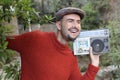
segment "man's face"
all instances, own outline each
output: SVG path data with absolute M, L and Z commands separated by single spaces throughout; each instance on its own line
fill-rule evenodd
M 68 41 L 74 41 L 79 34 L 81 29 L 81 20 L 79 16 L 80 15 L 74 14 L 68 14 L 70 15 L 65 15 L 61 21 L 60 22 L 60 31 L 63 38 Z

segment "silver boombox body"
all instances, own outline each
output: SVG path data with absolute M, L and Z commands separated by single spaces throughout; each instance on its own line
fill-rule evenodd
M 93 53 L 95 54 L 108 53 L 110 50 L 109 35 L 109 29 L 100 29 L 98 30 L 94 30 L 86 31 L 82 31 L 73 43 L 74 55 L 82 55 L 89 54 L 89 50 L 90 46 L 93 48 Z

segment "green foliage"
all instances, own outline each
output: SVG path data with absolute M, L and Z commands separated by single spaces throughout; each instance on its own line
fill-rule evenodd
M 10 33 L 10 31 L 9 27 L 1 26 L 0 27 L 0 67 L 4 70 L 2 71 L 6 71 L 6 69 L 4 69 L 6 64 L 8 64 L 14 59 L 15 53 L 14 55 L 15 52 L 13 50 L 7 49 L 8 42 L 6 40 L 6 36 L 5 35 L 9 33 Z M 20 73 L 15 69 L 17 68 L 14 68 L 14 66 L 9 66 L 6 68 L 10 68 L 11 72 L 13 71 L 12 67 L 13 68 L 18 72 L 16 73 Z M 11 75 L 15 75 L 13 76 L 17 77 L 19 76 L 19 74 L 14 73 Z M 0 80 L 2 78 L 3 74 L 0 74 Z M 20 65 L 14 64 L 18 66 L 15 66 L 17 67 Z M 10 74 L 6 74 L 5 76 L 9 75 Z M 18 80 L 17 78 L 16 80 Z M 13 79 L 14 79 L 14 78 L 13 77 Z M 5 78 L 5 80 L 6 80 L 6 79 Z
M 4 36 L 9 33 L 10 31 L 7 27 L 4 26 L 0 26 L 0 66 L 1 66 L 1 68 L 4 68 L 6 64 L 9 64 L 14 58 L 15 54 L 14 54 L 15 52 L 9 49 L 7 49 L 8 42 L 6 42 L 6 37 Z M 0 74 L 0 80 L 2 78 L 3 74 Z M 10 66 L 8 68 L 13 68 L 12 66 Z M 17 74 L 16 77 L 20 75 Z M 16 74 L 16 73 L 13 73 L 13 74 Z M 6 74 L 6 77 L 8 74 Z M 4 70 L 6 70 L 4 69 Z M 8 31 L 9 30 L 9 31 Z M 18 67 L 18 66 L 17 66 Z M 11 70 L 12 71 L 12 70 Z
M 45 15 L 41 17 L 40 18 L 40 24 L 42 25 L 43 24 L 52 23 L 54 18 L 52 15 Z
M 119 26 L 120 22 L 114 21 L 116 22 L 113 21 L 111 22 L 110 23 L 107 27 L 111 30 L 111 37 L 110 35 L 111 41 L 111 52 L 110 57 L 111 55 L 110 60 L 113 60 L 110 62 L 113 62 L 111 63 L 115 65 L 120 64 L 120 37 L 119 39 L 120 35 L 120 27 Z
M 114 72 L 113 73 L 114 80 L 120 80 L 120 66 L 116 66 L 118 67 L 118 70 Z
M 86 5 L 81 8 L 86 12 L 86 15 L 84 19 L 82 24 L 84 25 L 82 25 L 83 29 L 96 29 L 100 27 L 100 24 L 102 24 L 102 19 L 101 21 L 100 15 L 96 9 L 94 7 L 92 3 L 87 3 Z
M 13 52 L 14 53 L 12 50 L 8 49 L 7 48 L 8 42 L 6 42 L 6 39 L 5 34 L 9 33 L 10 32 L 6 30 L 9 30 L 5 27 L 0 27 L 0 61 L 2 64 L 0 65 L 3 65 L 4 63 L 4 65 L 12 60 L 13 56 Z
M 103 16 L 107 14 L 105 13 L 108 13 L 111 9 L 110 5 L 108 0 L 101 0 L 103 1 L 99 0 L 95 1 L 93 0 L 89 0 L 82 8 L 85 12 L 86 14 L 82 24 L 83 29 L 95 29 L 104 28 L 107 24 L 108 26 L 108 20 L 104 18 L 106 16 Z
M 25 28 L 31 24 L 29 23 L 39 23 L 39 17 L 37 13 L 34 8 L 32 8 L 33 3 L 29 0 L 19 0 L 16 6 L 16 16 L 18 17 L 18 21 L 19 23 L 24 25 L 24 29 Z
M 7 0 L 1 0 L 0 3 L 0 15 L 1 13 L 0 18 L 2 19 L 9 22 L 11 20 L 11 16 L 15 15 L 14 14 L 14 13 L 11 8 L 12 8 L 12 4 L 11 1 Z
M 34 10 L 36 9 L 32 8 L 33 2 L 32 4 L 31 0 L 1 0 L 0 3 L 0 17 L 2 21 L 4 21 L 11 22 L 9 21 L 13 18 L 11 17 L 17 16 L 18 20 L 19 23 L 24 25 L 24 29 L 25 28 L 28 26 L 29 26 L 30 23 L 39 23 L 39 18 L 38 13 Z
M 12 15 L 13 17 L 15 13 L 13 9 L 15 5 L 13 2 L 16 2 L 18 0 L 12 0 L 14 1 L 8 0 L 1 0 L 0 3 L 0 16 L 1 20 L 7 21 L 10 22 L 11 18 Z
M 5 65 L 3 69 L 4 70 L 4 74 L 5 72 L 6 74 L 4 78 L 4 80 L 7 80 L 11 78 L 15 80 L 19 80 L 20 78 L 19 74 L 20 76 L 20 67 L 17 67 L 21 65 L 20 64 L 19 60 L 15 60 L 13 61 L 7 65 Z

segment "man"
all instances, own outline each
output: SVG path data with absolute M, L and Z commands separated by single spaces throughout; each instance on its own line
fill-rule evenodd
M 78 67 L 77 59 L 76 58 L 73 53 L 73 51 L 69 48 L 67 43 L 70 41 L 74 41 L 79 34 L 81 29 L 81 21 L 84 17 L 84 11 L 83 11 L 80 9 L 72 7 L 68 7 L 60 10 L 56 13 L 56 21 L 57 33 L 51 32 L 47 32 L 35 31 L 27 33 L 20 35 L 14 37 L 14 39 L 8 39 L 9 44 L 8 47 L 9 48 L 17 51 L 20 52 L 21 60 L 21 76 L 20 80 L 94 80 L 95 76 L 99 69 L 98 67 L 99 65 L 99 55 L 93 55 L 92 52 L 92 48 L 90 48 L 90 57 L 91 63 L 90 63 L 86 72 L 84 75 L 82 75 Z

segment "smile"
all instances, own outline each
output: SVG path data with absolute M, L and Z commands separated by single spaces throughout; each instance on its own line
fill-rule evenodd
M 79 31 L 78 29 L 74 27 L 75 28 L 71 28 L 67 30 L 71 32 L 71 33 L 75 33 Z

